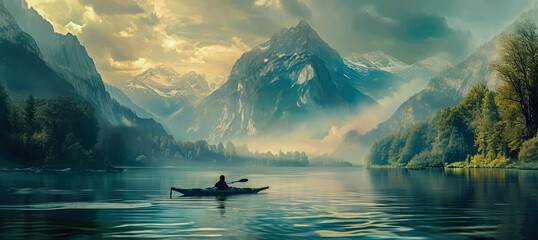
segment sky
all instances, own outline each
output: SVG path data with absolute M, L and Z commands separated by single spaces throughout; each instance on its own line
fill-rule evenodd
M 29 6 L 34 8 L 53 25 L 57 32 L 64 34 L 69 32 L 77 36 L 95 62 L 105 82 L 116 83 L 129 80 L 146 69 L 159 64 L 169 65 L 181 73 L 192 71 L 204 74 L 210 81 L 225 78 L 235 62 L 243 53 L 268 40 L 272 34 L 282 28 L 296 25 L 300 19 L 306 20 L 330 46 L 336 49 L 344 58 L 354 53 L 363 53 L 380 50 L 405 62 L 410 63 L 432 56 L 439 56 L 456 63 L 462 60 L 481 44 L 501 31 L 524 11 L 535 6 L 535 0 L 343 0 L 219 0 L 27 0 Z

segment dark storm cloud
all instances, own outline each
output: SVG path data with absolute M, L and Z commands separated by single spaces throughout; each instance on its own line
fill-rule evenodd
M 324 23 L 321 19 L 326 17 L 317 15 L 316 24 L 326 39 L 344 54 L 354 52 L 366 52 L 376 50 L 381 50 L 402 60 L 411 63 L 429 56 L 441 54 L 447 55 L 455 61 L 460 60 L 468 54 L 472 37 L 469 32 L 451 28 L 448 24 L 446 18 L 433 12 L 425 11 L 421 3 L 414 0 L 399 0 L 367 1 L 340 1 L 338 5 L 332 5 L 325 1 L 317 1 L 314 5 L 315 10 L 320 13 L 327 12 L 339 12 L 339 16 Z M 339 27 L 330 29 L 330 25 Z
M 360 15 L 354 20 L 359 20 L 361 15 L 372 15 L 372 13 L 368 13 L 368 7 L 373 8 L 374 9 L 369 11 L 374 11 L 377 19 L 392 19 L 393 21 L 383 26 L 392 30 L 394 36 L 402 41 L 411 42 L 423 43 L 431 38 L 438 38 L 447 37 L 453 34 L 459 34 L 449 27 L 445 18 L 434 13 L 424 11 L 422 5 L 415 1 L 411 0 L 398 1 L 371 1 L 365 5 L 358 5 L 358 8 L 366 8 L 367 10 L 362 10 Z M 365 29 L 357 29 L 360 31 L 369 29 L 365 25 Z
M 311 13 L 309 8 L 304 3 L 299 1 L 300 0 L 284 0 L 286 1 L 281 1 L 282 6 L 284 11 L 291 16 L 296 17 L 303 19 L 309 20 L 311 17 Z
M 137 3 L 132 0 L 83 0 L 82 3 L 92 6 L 96 13 L 99 14 L 113 15 L 116 14 L 132 14 L 143 13 L 144 11 Z
M 411 42 L 422 43 L 426 41 L 431 38 L 442 38 L 455 32 L 447 26 L 445 19 L 439 16 L 433 15 L 415 15 L 405 19 L 401 21 L 399 26 L 393 28 L 396 37 L 397 37 L 403 41 Z
M 501 31 L 524 11 L 534 5 L 534 0 L 516 0 L 512 1 L 498 0 L 453 0 L 447 1 L 425 0 L 338 0 L 332 1 L 314 0 L 305 2 L 312 12 L 312 25 L 328 42 L 345 56 L 353 52 L 367 52 L 375 50 L 381 50 L 402 60 L 411 63 L 425 58 L 432 55 L 442 54 L 449 57 L 453 62 L 461 61 L 479 45 Z

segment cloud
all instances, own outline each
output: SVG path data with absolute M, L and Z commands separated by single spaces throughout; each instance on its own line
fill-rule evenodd
M 79 25 L 71 21 L 72 22 L 69 22 L 65 27 L 68 29 L 66 30 L 74 34 L 77 34 L 81 32 L 83 27 L 85 27 L 80 25 Z
M 298 0 L 284 0 L 286 1 L 281 1 L 282 7 L 286 13 L 290 14 L 289 15 L 303 19 L 309 20 L 311 17 L 311 12 L 309 8 L 305 4 Z
M 239 21 L 231 26 L 237 30 L 260 36 L 270 36 L 282 27 L 273 22 L 273 20 L 266 16 L 260 15 L 253 15 L 246 17 L 243 21 Z
M 109 15 L 118 14 L 134 14 L 143 13 L 144 11 L 137 3 L 132 0 L 82 0 L 82 4 L 92 6 L 98 14 L 111 14 Z
M 152 64 L 164 64 L 172 66 L 179 72 L 197 71 L 210 77 L 227 76 L 236 59 L 245 51 L 267 40 L 279 29 L 297 24 L 299 19 L 307 19 L 320 36 L 345 57 L 354 52 L 369 52 L 373 50 L 381 50 L 409 63 L 434 55 L 448 56 L 456 63 L 472 51 L 477 39 L 485 40 L 495 31 L 515 18 L 532 0 L 503 1 L 499 0 L 473 0 L 436 1 L 420 0 L 385 1 L 365 0 L 336 0 L 332 1 L 318 0 L 203 0 L 45 0 L 28 0 L 29 4 L 53 24 L 56 31 L 64 34 L 68 32 L 77 35 L 95 62 L 105 81 L 111 82 L 128 80 L 133 72 L 118 70 L 111 66 L 110 58 L 117 62 L 133 62 L 142 57 Z
M 299 19 L 307 19 L 320 36 L 345 57 L 355 52 L 364 53 L 379 49 L 410 64 L 434 55 L 450 59 L 455 63 L 464 58 L 477 46 L 497 33 L 518 16 L 525 9 L 534 5 L 534 0 L 458 0 L 442 1 L 420 0 L 255 0 L 46 0 L 27 0 L 43 17 L 50 21 L 57 32 L 75 34 L 86 48 L 106 82 L 118 82 L 127 80 L 146 69 L 158 64 L 165 64 L 171 66 L 181 73 L 192 71 L 204 74 L 210 79 L 226 77 L 234 63 L 244 52 L 269 39 L 272 34 L 280 28 L 296 25 Z M 315 154 L 330 153 L 338 147 L 344 136 L 348 131 L 365 132 L 390 115 L 403 99 L 422 87 L 423 82 L 411 82 L 390 98 L 378 100 L 385 109 L 376 108 L 347 122 L 324 126 L 323 131 L 313 132 L 312 128 L 298 127 L 286 138 L 252 140 L 248 142 L 254 149 L 267 150 L 300 150 Z
M 330 44 L 338 46 L 337 49 L 345 55 L 354 52 L 368 52 L 372 50 L 381 50 L 406 62 L 411 63 L 433 55 L 448 53 L 452 61 L 462 60 L 471 50 L 472 35 L 467 31 L 450 27 L 445 17 L 432 11 L 427 11 L 419 1 L 413 0 L 403 0 L 399 1 L 393 0 L 381 1 L 366 0 L 362 1 L 339 1 L 340 4 L 332 5 L 325 1 L 313 1 L 309 8 L 316 12 L 313 16 L 313 23 L 322 29 L 320 33 L 326 37 Z M 336 12 L 340 14 L 333 17 L 327 16 Z

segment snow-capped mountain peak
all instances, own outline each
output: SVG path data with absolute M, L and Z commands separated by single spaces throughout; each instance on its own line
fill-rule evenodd
M 301 20 L 296 27 L 283 28 L 272 36 L 270 40 L 267 42 L 258 46 L 252 51 L 250 53 L 258 55 L 262 51 L 261 55 L 265 57 L 261 59 L 268 61 L 275 57 L 283 57 L 295 54 L 296 55 L 300 53 L 309 53 L 317 56 L 327 62 L 335 62 L 340 63 L 343 61 L 338 52 L 329 46 L 306 21 Z
M 377 50 L 367 53 L 363 54 L 359 54 L 355 53 L 350 57 L 346 59 L 346 63 L 355 64 L 364 68 L 371 68 L 391 72 L 400 70 L 405 69 L 411 66 L 391 56 L 386 54 L 382 50 Z
M 452 66 L 449 61 L 440 57 L 432 56 L 418 61 L 413 64 L 407 64 L 379 50 L 377 50 L 363 54 L 352 54 L 350 58 L 345 59 L 345 63 L 350 67 L 361 73 L 367 73 L 373 70 L 378 70 L 388 72 L 410 81 L 417 79 L 421 79 L 426 83 L 432 75 Z
M 155 67 L 147 69 L 142 73 L 136 76 L 135 79 L 141 81 L 142 83 L 151 85 L 156 87 L 159 86 L 169 87 L 175 84 L 175 81 L 178 81 L 180 74 L 176 72 L 173 68 L 163 65 L 159 65 Z
M 377 104 L 372 98 L 353 87 L 345 73 L 352 70 L 346 66 L 337 51 L 332 48 L 304 21 L 300 21 L 298 25 L 278 31 L 266 42 L 243 54 L 235 63 L 226 83 L 206 98 L 195 110 L 185 111 L 168 120 L 168 126 L 176 135 L 197 138 L 225 139 L 233 137 L 243 137 L 267 134 L 286 129 L 292 126 L 317 117 L 327 117 L 327 113 L 342 110 L 341 120 L 367 105 Z M 187 112 L 195 116 L 188 116 Z
M 204 97 L 208 95 L 211 91 L 204 76 L 195 72 L 189 72 L 185 74 L 181 74 L 171 67 L 166 65 L 161 64 L 151 68 L 147 69 L 142 73 L 136 76 L 132 80 L 117 85 L 134 103 L 142 107 L 157 117 L 163 119 L 167 117 L 185 105 L 189 105 L 198 102 Z

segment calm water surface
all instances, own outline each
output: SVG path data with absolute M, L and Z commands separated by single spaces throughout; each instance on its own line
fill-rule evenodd
M 202 170 L 195 168 L 166 168 L 146 169 L 130 168 L 121 174 L 17 173 L 0 173 L 0 239 L 14 239 L 21 238 L 48 239 L 67 238 L 71 239 L 106 238 L 131 239 L 185 238 L 198 239 L 244 239 L 357 238 L 371 239 L 390 238 L 427 239 L 536 239 L 538 235 L 538 171 L 481 169 L 467 170 L 436 169 L 428 170 L 342 168 L 209 168 Z M 249 181 L 235 186 L 253 187 L 270 186 L 268 190 L 255 195 L 241 195 L 224 198 L 210 197 L 183 197 L 177 192 L 169 199 L 169 187 L 201 187 L 213 185 L 221 174 L 226 174 L 228 181 L 247 177 Z

